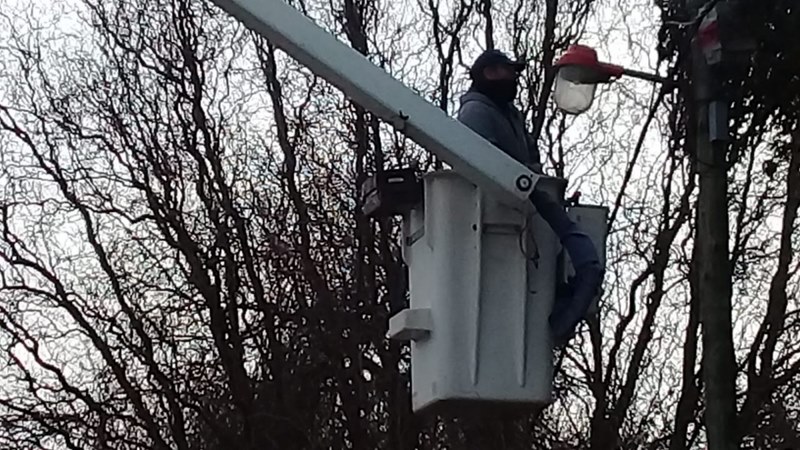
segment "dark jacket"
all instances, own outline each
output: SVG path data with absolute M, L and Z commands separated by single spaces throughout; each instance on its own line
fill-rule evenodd
M 525 128 L 524 119 L 519 110 L 510 103 L 505 109 L 500 106 L 483 93 L 471 90 L 460 98 L 460 106 L 457 119 L 500 149 L 522 163 L 539 171 L 541 166 L 539 155 L 532 138 Z

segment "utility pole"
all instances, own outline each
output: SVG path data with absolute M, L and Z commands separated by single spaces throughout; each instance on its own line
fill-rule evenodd
M 703 349 L 702 361 L 705 392 L 705 423 L 709 450 L 733 450 L 737 448 L 735 385 L 736 369 L 733 345 L 731 304 L 732 288 L 731 262 L 729 252 L 729 235 L 727 162 L 727 115 L 729 103 L 722 94 L 722 83 L 709 64 L 707 49 L 714 36 L 704 35 L 702 25 L 692 44 L 692 71 L 691 78 L 694 95 L 692 110 L 696 127 L 695 134 L 695 166 L 699 179 L 699 193 L 697 205 L 697 225 L 694 245 L 698 246 L 696 263 L 699 276 L 699 296 Z M 694 17 L 698 17 L 707 6 L 709 0 L 689 0 L 689 7 Z

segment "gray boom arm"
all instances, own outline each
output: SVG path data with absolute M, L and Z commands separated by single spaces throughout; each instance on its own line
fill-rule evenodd
M 476 133 L 424 99 L 363 56 L 317 25 L 309 18 L 282 0 L 211 0 L 217 5 L 307 67 L 313 72 L 341 90 L 346 95 L 380 118 L 390 123 L 415 142 L 437 156 L 479 187 L 493 192 L 507 203 L 516 204 L 526 199 L 540 177 L 523 165 L 499 150 Z

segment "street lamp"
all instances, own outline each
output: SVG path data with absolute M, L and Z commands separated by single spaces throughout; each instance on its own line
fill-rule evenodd
M 555 62 L 556 75 L 553 95 L 556 104 L 559 109 L 569 114 L 581 114 L 590 108 L 594 99 L 597 84 L 604 83 L 611 83 L 624 75 L 660 83 L 670 83 L 668 79 L 656 75 L 629 69 L 620 66 L 599 61 L 595 50 L 587 46 L 575 44 L 570 46 L 565 54 Z

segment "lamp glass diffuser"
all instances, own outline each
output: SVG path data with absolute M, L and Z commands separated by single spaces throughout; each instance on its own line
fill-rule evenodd
M 556 77 L 554 89 L 554 101 L 559 109 L 569 114 L 579 114 L 588 110 L 591 106 L 595 97 L 596 84 L 592 83 L 588 83 L 584 84 L 571 81 L 568 79 L 573 77 L 564 77 L 561 70 L 559 70 Z

